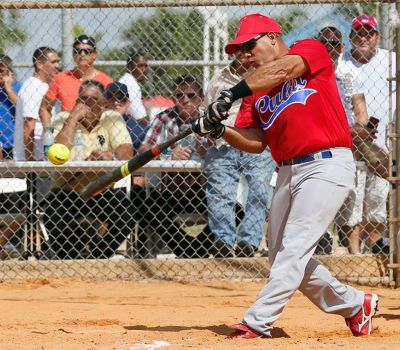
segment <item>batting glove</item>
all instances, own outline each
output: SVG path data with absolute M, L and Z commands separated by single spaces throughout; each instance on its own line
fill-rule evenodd
M 210 134 L 211 137 L 216 138 L 220 138 L 223 134 L 225 131 L 225 126 L 219 122 L 217 122 L 211 123 L 208 119 L 207 117 L 203 117 L 192 121 L 192 131 L 201 136 L 205 136 L 209 134 Z
M 219 96 L 216 101 L 212 102 L 208 107 L 208 114 L 207 118 L 211 123 L 215 123 L 219 122 L 228 118 L 228 112 L 232 105 L 234 101 L 233 94 L 230 90 L 222 90 Z

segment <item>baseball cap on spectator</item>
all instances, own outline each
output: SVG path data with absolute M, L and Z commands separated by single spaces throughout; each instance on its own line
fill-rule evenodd
M 225 47 L 225 52 L 228 54 L 232 54 L 239 50 L 240 45 L 254 38 L 259 34 L 266 33 L 282 33 L 281 27 L 279 25 L 275 20 L 267 16 L 263 15 L 259 13 L 248 15 L 241 18 L 239 24 L 239 28 L 235 38 L 228 43 Z
M 80 44 L 89 45 L 93 47 L 93 49 L 96 49 L 96 43 L 94 38 L 83 34 L 74 39 L 73 47 L 75 47 Z
M 109 84 L 106 88 L 105 93 L 105 98 L 109 100 L 111 99 L 115 99 L 119 101 L 125 101 L 129 99 L 129 95 L 127 85 L 124 84 L 119 82 L 114 82 Z
M 353 19 L 351 29 L 355 31 L 360 27 L 363 26 L 368 26 L 374 30 L 374 31 L 379 32 L 378 27 L 378 23 L 375 17 L 371 15 L 366 15 L 364 14 Z

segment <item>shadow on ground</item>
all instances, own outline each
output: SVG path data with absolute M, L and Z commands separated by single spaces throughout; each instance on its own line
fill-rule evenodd
M 207 330 L 215 333 L 219 335 L 227 335 L 233 332 L 233 330 L 223 323 L 222 325 L 206 326 L 203 327 L 199 326 L 188 327 L 182 326 L 165 326 L 149 327 L 144 325 L 124 326 L 125 330 L 136 331 L 162 332 L 177 332 L 191 330 Z M 272 332 L 272 337 L 275 338 L 291 338 L 283 329 L 279 328 L 274 328 Z

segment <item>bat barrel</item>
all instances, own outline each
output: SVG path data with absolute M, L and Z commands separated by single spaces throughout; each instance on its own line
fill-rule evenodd
M 192 129 L 189 128 L 166 142 L 153 147 L 149 150 L 132 158 L 127 162 L 118 167 L 94 181 L 88 184 L 80 193 L 81 197 L 86 201 L 113 185 L 114 183 L 127 176 L 136 170 L 140 168 L 156 157 L 166 149 L 178 141 L 192 133 Z

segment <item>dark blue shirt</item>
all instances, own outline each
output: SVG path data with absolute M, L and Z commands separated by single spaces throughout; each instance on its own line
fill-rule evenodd
M 149 127 L 148 125 L 143 125 L 141 124 L 133 118 L 130 117 L 124 114 L 124 118 L 126 122 L 127 128 L 131 137 L 133 145 L 135 151 L 139 151 L 138 150 L 142 143 L 146 135 L 147 131 Z
M 13 147 L 14 141 L 15 117 L 15 107 L 9 98 L 7 93 L 4 88 L 0 88 L 0 141 L 3 149 L 9 149 Z M 12 83 L 12 87 L 17 95 L 19 91 L 21 86 L 19 82 L 15 81 Z

